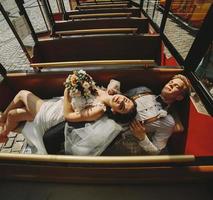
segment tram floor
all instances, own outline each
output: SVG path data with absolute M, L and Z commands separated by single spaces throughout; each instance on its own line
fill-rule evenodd
M 201 200 L 199 199 L 211 200 L 213 195 L 212 186 L 212 182 L 210 183 L 160 183 L 133 185 L 113 185 L 75 184 L 59 184 L 55 183 L 33 182 L 9 181 L 1 181 L 0 186 L 0 198 L 6 200 L 20 200 L 18 199 L 37 200 L 51 200 L 80 199 L 94 200 L 98 199 L 107 200 L 112 199 L 121 200 L 125 200 L 129 199 L 133 200 L 144 199 L 154 200 L 158 199 L 169 200 L 171 199 L 176 200 L 182 199 L 183 200 Z

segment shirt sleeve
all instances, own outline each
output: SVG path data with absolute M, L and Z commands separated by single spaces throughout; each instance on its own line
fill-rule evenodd
M 139 140 L 139 145 L 147 152 L 154 155 L 157 154 L 161 153 L 160 152 L 160 151 L 149 139 L 146 135 L 145 136 L 144 140 L 140 141 Z
M 146 136 L 145 135 L 145 139 L 139 142 L 139 145 L 147 152 L 151 154 L 159 154 L 162 149 L 166 146 L 167 142 L 173 131 L 173 130 L 175 123 L 173 118 L 171 115 L 167 115 L 167 116 L 156 121 L 149 125 L 155 130 L 151 140 Z

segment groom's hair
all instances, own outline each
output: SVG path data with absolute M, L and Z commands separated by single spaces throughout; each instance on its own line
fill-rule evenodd
M 110 107 L 107 107 L 106 113 L 108 117 L 114 120 L 119 123 L 127 123 L 133 120 L 135 117 L 137 113 L 137 108 L 136 110 L 137 105 L 135 101 L 132 99 L 128 97 L 133 103 L 134 105 L 132 109 L 127 113 L 123 114 L 119 113 L 115 112 L 117 113 L 113 113 Z

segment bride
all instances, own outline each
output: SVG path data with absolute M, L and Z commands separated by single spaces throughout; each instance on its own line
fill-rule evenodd
M 91 104 L 80 111 L 75 111 L 71 103 L 72 99 L 68 88 L 65 88 L 63 97 L 56 98 L 49 100 L 44 100 L 38 97 L 31 92 L 26 90 L 22 90 L 16 95 L 12 101 L 5 110 L 0 116 L 0 122 L 1 126 L 0 135 L 0 142 L 5 141 L 10 131 L 14 130 L 18 126 L 20 122 L 25 121 L 33 122 L 33 124 L 42 136 L 46 130 L 65 120 L 69 122 L 88 122 L 95 121 L 99 119 L 103 116 L 105 112 L 109 113 L 108 115 L 118 121 L 125 122 L 129 121 L 134 118 L 136 114 L 136 110 L 135 103 L 130 99 L 123 95 L 119 94 L 110 95 L 107 90 L 96 87 L 96 95 Z

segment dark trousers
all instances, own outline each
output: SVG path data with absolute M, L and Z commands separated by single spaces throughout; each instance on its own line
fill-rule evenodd
M 58 154 L 62 151 L 64 150 L 64 144 L 65 138 L 64 133 L 65 123 L 68 123 L 68 122 L 62 122 L 58 124 L 46 131 L 43 137 L 43 141 L 46 149 L 49 155 L 50 154 Z M 85 126 L 85 122 L 71 123 L 69 121 L 69 125 L 69 126 L 73 126 L 73 128 L 81 128 Z

